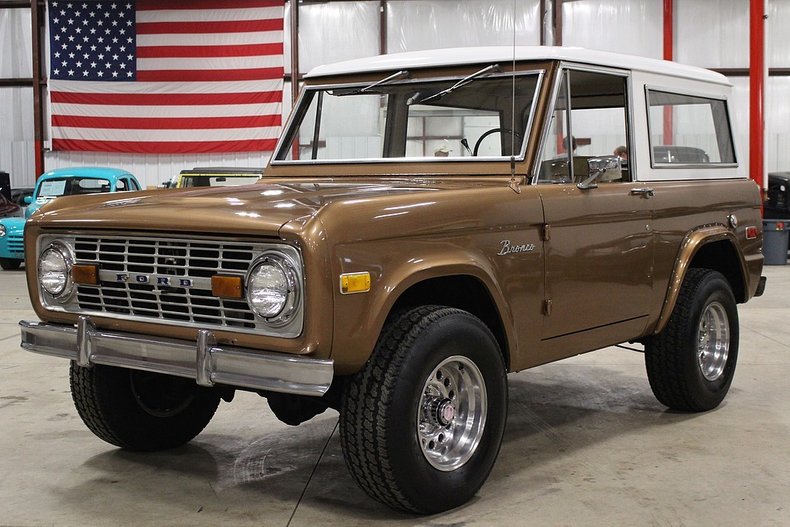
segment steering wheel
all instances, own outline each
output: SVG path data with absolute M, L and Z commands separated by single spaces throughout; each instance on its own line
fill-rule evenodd
M 502 127 L 496 127 L 488 130 L 482 134 L 476 142 L 474 146 L 473 152 L 472 156 L 477 156 L 481 144 L 484 139 L 490 135 L 498 132 L 502 133 L 506 133 L 512 135 L 516 138 L 520 140 L 522 137 L 520 133 L 516 132 L 511 129 Z

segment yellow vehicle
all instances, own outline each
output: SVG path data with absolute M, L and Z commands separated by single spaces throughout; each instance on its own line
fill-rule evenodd
M 183 170 L 167 184 L 167 188 L 210 187 L 232 186 L 250 184 L 254 183 L 262 177 L 263 170 L 258 168 L 214 167 L 198 167 L 191 169 Z

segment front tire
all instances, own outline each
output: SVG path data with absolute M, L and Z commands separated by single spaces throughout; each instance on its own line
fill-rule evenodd
M 647 372 L 650 385 L 657 399 L 668 407 L 681 411 L 700 412 L 716 408 L 725 397 L 731 385 L 737 361 L 739 333 L 737 307 L 730 285 L 723 275 L 713 270 L 692 268 L 685 277 L 674 310 L 664 330 L 646 343 L 645 358 Z
M 507 394 L 506 367 L 496 339 L 481 321 L 467 312 L 447 307 L 427 306 L 414 309 L 388 321 L 371 358 L 363 369 L 348 381 L 343 395 L 340 418 L 340 437 L 347 466 L 357 483 L 373 498 L 393 508 L 424 514 L 441 512 L 461 505 L 471 499 L 488 477 L 499 451 L 507 415 Z
M 18 269 L 22 263 L 22 259 L 0 258 L 0 266 L 3 270 L 7 270 L 9 271 Z
M 177 447 L 189 441 L 202 431 L 212 418 L 219 404 L 220 396 L 216 390 L 200 387 L 193 380 L 154 373 L 100 365 L 84 368 L 72 362 L 70 368 L 70 382 L 73 401 L 80 416 L 89 429 L 102 440 L 119 447 L 135 451 L 156 451 Z

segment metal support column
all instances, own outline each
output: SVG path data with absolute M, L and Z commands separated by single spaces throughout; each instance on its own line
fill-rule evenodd
M 290 22 L 291 44 L 291 84 L 292 106 L 295 104 L 298 97 L 300 72 L 299 67 L 299 47 L 298 43 L 299 25 L 299 0 L 290 0 Z
M 44 171 L 44 97 L 42 97 L 42 90 L 46 85 L 46 75 L 43 75 L 43 69 L 46 63 L 42 56 L 42 37 L 44 33 L 42 29 L 44 8 L 44 4 L 36 0 L 31 0 L 32 49 L 33 100 L 34 134 L 34 145 L 35 175 L 37 179 Z
M 766 17 L 764 0 L 750 0 L 750 122 L 749 126 L 750 148 L 750 177 L 757 183 L 760 188 L 764 190 L 764 96 L 765 70 L 765 21 Z
M 674 60 L 674 19 L 673 0 L 664 0 L 663 5 L 663 59 L 670 61 Z M 673 107 L 669 105 L 665 105 L 663 112 L 663 145 L 670 145 L 674 144 L 673 118 Z
M 388 50 L 388 25 L 387 21 L 388 11 L 388 0 L 380 0 L 379 7 L 379 55 L 387 54 Z

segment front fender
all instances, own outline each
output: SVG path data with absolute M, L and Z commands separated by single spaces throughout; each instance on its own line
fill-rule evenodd
M 482 254 L 452 244 L 422 243 L 412 240 L 396 242 L 391 241 L 387 244 L 388 252 L 384 254 L 365 244 L 344 247 L 337 250 L 343 255 L 337 260 L 340 264 L 334 276 L 339 277 L 340 273 L 367 271 L 371 273 L 371 288 L 369 292 L 349 295 L 340 294 L 338 286 L 335 291 L 335 324 L 332 357 L 339 373 L 353 373 L 363 366 L 374 348 L 388 316 L 398 299 L 415 284 L 434 278 L 454 276 L 469 276 L 479 281 L 488 291 L 496 307 L 503 324 L 508 347 L 512 357 L 516 352 L 516 339 L 513 334 L 513 320 L 511 311 L 498 284 L 491 262 Z

